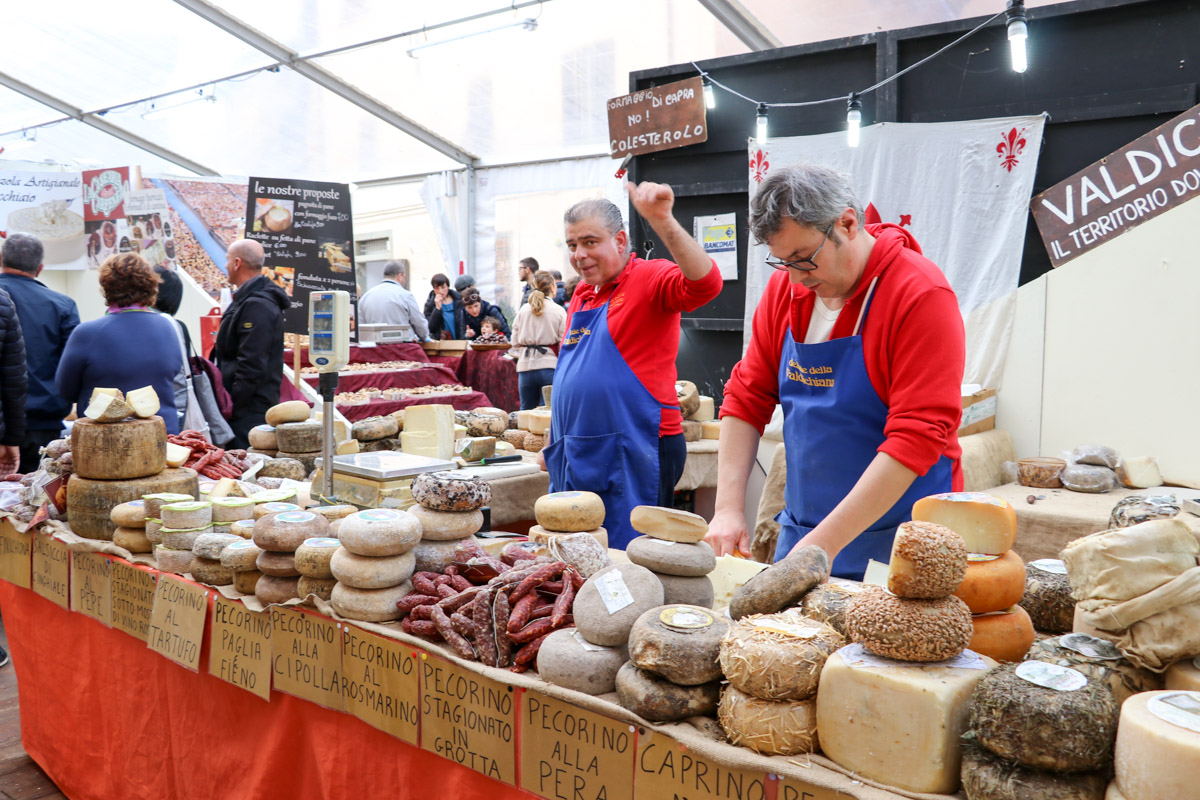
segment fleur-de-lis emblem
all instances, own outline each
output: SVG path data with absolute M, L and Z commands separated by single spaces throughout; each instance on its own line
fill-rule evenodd
M 1010 172 L 1019 162 L 1018 156 L 1022 153 L 1026 143 L 1024 135 L 1026 129 L 1017 130 L 1014 126 L 1008 133 L 1002 135 L 1002 139 L 995 149 L 1001 160 L 1001 166 L 1005 168 Z
M 761 183 L 765 176 L 769 168 L 769 162 L 766 158 L 765 154 L 761 149 L 756 152 L 755 156 L 750 159 L 750 167 L 754 174 L 753 177 L 757 183 Z

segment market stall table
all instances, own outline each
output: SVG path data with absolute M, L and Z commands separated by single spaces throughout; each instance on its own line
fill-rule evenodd
M 352 422 L 375 416 L 385 416 L 409 406 L 427 404 L 450 404 L 457 410 L 468 410 L 492 405 L 488 397 L 479 391 L 457 393 L 413 395 L 401 400 L 390 401 L 378 400 L 366 404 L 348 405 L 339 404 L 336 409 Z
M 339 372 L 338 385 L 338 392 L 352 392 L 370 388 L 387 389 L 405 389 L 426 386 L 454 384 L 459 382 L 453 370 L 443 365 L 428 363 L 421 367 L 406 369 L 368 370 L 347 370 Z M 302 379 L 316 389 L 319 383 L 319 374 L 303 374 Z
M 520 409 L 519 387 L 515 360 L 504 357 L 508 350 L 476 350 L 469 347 L 462 354 L 446 355 L 435 352 L 429 353 L 427 357 L 433 363 L 444 365 L 454 370 L 460 384 L 469 386 L 486 394 L 493 402 L 494 406 L 510 412 Z

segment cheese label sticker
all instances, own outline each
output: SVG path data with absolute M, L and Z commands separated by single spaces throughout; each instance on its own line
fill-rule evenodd
M 1173 692 L 1152 697 L 1147 704 L 1147 709 L 1158 718 L 1177 726 L 1200 734 L 1200 692 L 1186 691 L 1184 692 Z
M 272 502 L 263 504 L 263 509 L 269 513 L 287 512 L 292 511 L 299 510 L 295 504 L 280 502 Z
M 598 652 L 610 649 L 603 646 L 595 645 L 587 641 L 577 629 L 573 629 L 572 635 L 581 647 L 585 650 L 591 652 Z
M 996 555 L 976 553 L 968 553 L 968 561 L 973 563 L 994 561 L 1002 557 L 1000 555 Z
M 303 543 L 303 545 L 309 547 L 322 547 L 320 548 L 336 547 L 340 546 L 340 540 L 333 538 L 317 537 L 306 539 Z
M 615 569 L 595 577 L 596 583 L 601 599 L 610 615 L 614 614 L 626 607 L 633 604 L 634 600 L 619 571 Z
M 130 501 L 124 504 L 136 507 L 144 507 L 144 500 L 140 499 Z
M 711 626 L 715 620 L 710 614 L 700 609 L 676 606 L 666 608 L 660 612 L 660 620 L 669 627 L 684 630 L 701 629 Z
M 1105 660 L 1119 660 L 1123 657 L 1121 652 L 1109 641 L 1081 633 L 1074 633 L 1061 636 L 1059 642 L 1061 646 L 1090 658 Z
M 1016 676 L 1032 684 L 1061 692 L 1075 691 L 1087 685 L 1087 677 L 1078 671 L 1073 669 L 1049 663 L 1036 661 L 1026 661 L 1017 666 L 1015 672 Z
M 399 514 L 394 511 L 379 509 L 371 510 L 359 512 L 357 516 L 361 519 L 370 522 L 381 522 L 394 521 L 399 519 Z
M 302 512 L 298 511 L 294 512 L 290 511 L 278 514 L 275 518 L 276 521 L 291 524 L 299 524 L 313 521 L 317 516 L 309 512 Z
M 1054 559 L 1040 559 L 1032 562 L 1028 565 L 1044 572 L 1062 575 L 1067 575 L 1067 570 L 1065 564 L 1062 560 Z

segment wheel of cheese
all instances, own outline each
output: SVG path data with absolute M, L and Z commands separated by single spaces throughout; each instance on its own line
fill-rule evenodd
M 794 608 L 777 614 L 747 616 L 737 621 L 720 647 L 719 655 L 722 672 L 732 685 L 751 696 L 774 701 L 807 699 L 817 692 L 822 668 L 830 655 L 846 644 L 845 638 L 829 625 L 806 618 Z
M 235 571 L 233 574 L 233 585 L 236 590 L 243 594 L 255 594 L 257 584 L 262 574 L 256 570 L 251 569 L 244 571 Z
M 1200 691 L 1200 655 L 1190 660 L 1186 659 L 1175 663 L 1169 667 L 1165 674 L 1165 688 L 1171 690 Z
M 702 541 L 695 544 L 682 543 L 659 539 L 649 536 L 641 536 L 633 539 L 626 545 L 626 554 L 631 562 L 645 567 L 657 573 L 689 577 L 702 576 L 712 572 L 716 564 L 715 554 L 710 545 Z
M 630 523 L 633 528 L 644 535 L 666 541 L 694 544 L 701 542 L 709 529 L 707 523 L 701 516 L 677 509 L 654 506 L 637 506 L 630 512 Z
M 273 454 L 278 456 L 263 464 L 258 473 L 258 479 L 276 478 L 303 481 L 308 473 L 305 469 L 303 462 L 293 457 L 284 457 L 281 452 Z
M 967 646 L 974 631 L 970 612 L 965 603 L 955 596 L 931 600 L 898 598 L 879 587 L 869 587 L 852 600 L 846 612 L 848 637 L 873 654 L 904 661 L 931 662 L 946 660 L 959 655 Z
M 966 571 L 968 552 L 961 536 L 943 525 L 921 521 L 910 521 L 901 523 L 894 537 L 888 572 L 887 589 L 899 597 L 914 599 L 937 599 L 953 594 L 961 582 Z
M 182 550 L 172 549 L 164 545 L 156 545 L 154 555 L 157 568 L 161 571 L 181 575 L 188 572 L 194 557 L 190 549 Z
M 399 432 L 399 422 L 392 416 L 376 416 L 354 422 L 351 431 L 351 435 L 354 439 L 365 442 L 388 438 L 395 438 Z
M 84 478 L 77 474 L 70 475 L 67 485 L 67 513 L 68 523 L 72 531 L 81 537 L 95 539 L 110 539 L 116 527 L 110 516 L 114 506 L 160 492 L 174 492 L 194 497 L 198 490 L 198 477 L 195 471 L 185 468 L 163 470 L 160 474 L 148 477 L 125 480 L 95 480 Z
M 478 510 L 463 512 L 446 512 L 429 509 L 415 504 L 408 512 L 420 522 L 423 541 L 445 541 L 462 539 L 471 536 L 483 527 L 483 512 Z
M 189 566 L 189 571 L 195 581 L 212 586 L 232 585 L 234 573 L 222 565 L 220 561 L 195 556 Z
M 341 583 L 357 589 L 380 589 L 402 584 L 411 578 L 415 569 L 416 558 L 414 553 L 410 551 L 400 555 L 386 556 L 361 556 L 349 551 L 344 546 L 337 549 L 331 559 L 329 566 L 334 578 Z
M 1035 639 L 1035 631 L 1027 613 L 1019 606 L 1014 606 L 1007 610 L 972 616 L 973 633 L 967 648 L 1001 662 L 1016 662 L 1024 659 Z
M 429 509 L 440 511 L 473 511 L 491 503 L 491 489 L 487 482 L 478 478 L 443 471 L 443 472 L 424 473 L 414 478 L 411 489 L 414 501 Z
M 1019 603 L 1029 614 L 1036 630 L 1056 634 L 1069 633 L 1073 629 L 1076 603 L 1072 596 L 1065 563 L 1056 559 L 1044 559 L 1031 562 L 1027 565 L 1024 593 Z
M 1109 770 L 1075 773 L 1057 773 L 1031 769 L 998 757 L 969 740 L 963 744 L 961 773 L 964 792 L 969 800 L 1014 800 L 1019 797 L 1040 800 L 1105 800 L 1106 788 L 1109 782 Z
M 557 532 L 582 532 L 600 527 L 604 523 L 605 511 L 602 499 L 595 493 L 583 491 L 566 491 L 552 493 L 539 497 L 535 502 L 534 511 L 538 524 L 548 531 Z
M 294 452 L 279 450 L 277 461 L 293 461 L 297 462 L 301 465 L 303 472 L 303 477 L 294 480 L 304 481 L 315 468 L 315 460 L 321 457 L 322 453 L 320 450 L 312 452 Z
M 701 422 L 702 440 L 720 440 L 721 425 L 719 420 L 711 420 Z
M 135 419 L 113 423 L 98 423 L 86 418 L 77 419 L 71 430 L 71 449 L 74 474 L 93 480 L 123 480 L 158 475 L 166 466 L 166 428 L 161 417 L 155 416 L 147 419 Z
M 639 669 L 631 662 L 627 662 L 618 672 L 615 683 L 620 705 L 652 723 L 682 720 L 694 716 L 710 716 L 715 713 L 719 701 L 720 681 L 692 686 L 679 686 Z
M 302 599 L 308 598 L 310 595 L 318 597 L 322 600 L 327 602 L 331 601 L 332 591 L 337 582 L 332 578 L 315 578 L 301 575 L 297 585 L 297 592 Z
M 274 458 L 277 454 L 277 448 L 268 449 L 251 447 L 246 449 L 249 455 L 262 456 L 269 458 Z
M 665 604 L 686 604 L 711 609 L 714 603 L 714 588 L 711 580 L 707 575 L 694 577 L 683 577 L 659 573 L 655 573 L 663 587 Z
M 702 440 L 703 436 L 703 427 L 701 422 L 690 420 L 684 420 L 682 424 L 685 442 L 694 442 Z
M 113 532 L 113 544 L 132 553 L 151 553 L 154 546 L 146 536 L 144 529 L 119 527 Z
M 144 530 L 148 540 L 153 544 L 157 544 L 161 543 L 161 537 L 160 533 L 162 525 L 161 520 L 151 519 L 146 519 L 146 526 Z
M 702 395 L 699 398 L 699 406 L 697 410 L 688 416 L 688 419 L 701 422 L 714 421 L 716 418 L 716 410 L 714 398 Z
M 628 642 L 630 659 L 638 668 L 655 674 L 677 685 L 692 686 L 721 680 L 722 672 L 718 661 L 722 640 L 729 631 L 729 622 L 710 611 L 697 606 L 679 605 L 666 605 L 646 611 L 636 620 L 630 632 Z
M 577 628 L 589 642 L 606 646 L 615 646 L 626 644 L 634 624 L 643 613 L 664 603 L 662 584 L 652 572 L 636 564 L 622 563 L 605 568 L 588 578 L 574 598 L 572 611 Z M 622 606 L 626 600 L 632 601 Z
M 302 509 L 294 503 L 286 502 L 267 502 L 263 503 L 256 503 L 253 512 L 254 522 L 268 515 L 289 512 L 301 511 Z
M 255 522 L 254 518 L 236 521 L 230 524 L 230 533 L 237 535 L 244 539 L 251 539 Z
M 1120 722 L 1115 751 L 1115 779 L 1120 791 L 1129 800 L 1163 800 L 1196 796 L 1196 784 L 1200 771 L 1200 719 L 1200 693 L 1174 690 L 1133 695 L 1120 709 Z
M 502 435 L 507 428 L 508 417 L 507 412 L 501 412 L 502 416 L 489 413 L 482 413 L 478 410 L 474 410 L 469 414 L 466 425 L 468 437 L 494 437 Z
M 401 449 L 398 438 L 385 438 L 367 442 L 361 442 L 359 445 L 359 452 L 367 453 L 371 452 L 394 451 Z
M 253 498 L 256 504 L 264 504 L 276 502 L 297 504 L 297 489 L 292 487 L 269 490 L 267 489 L 254 493 Z
M 372 509 L 355 513 L 339 521 L 338 538 L 345 548 L 356 555 L 371 556 L 387 556 L 400 555 L 413 549 L 421 539 L 421 525 L 412 515 L 404 511 L 389 509 Z
M 302 576 L 317 579 L 329 579 L 334 576 L 330 568 L 330 562 L 334 554 L 340 546 L 340 542 L 336 538 L 322 537 L 307 539 L 295 552 L 295 567 Z
M 298 588 L 299 577 L 278 577 L 262 575 L 256 582 L 254 593 L 257 599 L 264 605 L 281 604 L 293 599 L 299 599 Z
M 330 602 L 337 614 L 343 618 L 374 622 L 383 622 L 399 619 L 401 615 L 396 603 L 413 589 L 411 583 L 406 581 L 400 585 L 381 589 L 358 589 L 339 582 L 333 587 Z
M 615 691 L 616 672 L 629 660 L 626 646 L 608 647 L 591 644 L 576 629 L 560 629 L 550 634 L 539 647 L 536 664 L 539 676 L 547 682 L 590 695 L 599 695 Z
M 507 429 L 501 436 L 502 440 L 511 444 L 517 449 L 525 449 L 526 440 L 528 435 L 526 431 L 515 429 Z
M 531 433 L 526 437 L 525 444 L 525 451 L 533 453 L 540 452 L 545 447 L 545 436 Z
M 456 561 L 455 550 L 462 540 L 438 541 L 425 541 L 421 540 L 412 550 L 415 560 L 415 571 L 442 573 L 448 566 Z
M 913 505 L 912 520 L 931 522 L 946 526 L 960 535 L 963 539 L 968 552 L 995 555 L 1001 555 L 1010 550 L 1015 541 L 1017 526 L 1015 510 L 1007 501 L 984 493 L 974 492 L 951 492 L 928 496 L 920 499 Z
M 181 529 L 191 529 L 209 526 L 212 521 L 212 507 L 210 501 L 197 501 L 193 500 L 163 505 L 160 510 L 160 515 L 164 528 Z
M 261 551 L 256 558 L 255 566 L 258 571 L 265 575 L 276 577 L 297 577 L 301 574 L 296 567 L 294 554 L 290 553 L 267 551 Z
M 251 497 L 226 497 L 211 500 L 212 506 L 212 522 L 217 523 L 230 523 L 241 520 L 252 520 L 256 503 Z
M 116 526 L 124 528 L 145 528 L 145 500 L 138 499 L 117 505 L 111 511 L 110 518 Z
M 800 607 L 803 614 L 810 619 L 828 624 L 844 636 L 846 635 L 845 612 L 852 598 L 864 589 L 863 583 L 837 578 L 831 578 L 826 582 L 818 585 L 803 596 Z
M 256 561 L 259 554 L 263 552 L 260 548 L 251 541 L 243 539 L 226 546 L 221 552 L 220 560 L 224 566 L 235 572 L 257 571 Z
M 1126 658 L 1111 642 L 1081 633 L 1073 633 L 1055 637 L 1042 639 L 1034 642 L 1025 656 L 1025 660 L 1035 660 L 1071 668 L 1094 680 L 1100 681 L 1110 688 L 1119 706 L 1132 695 L 1140 692 L 1164 689 L 1164 676 L 1136 666 Z M 1166 688 L 1188 688 L 1171 685 L 1171 669 L 1166 674 Z
M 685 417 L 689 417 L 699 409 L 700 403 L 700 397 L 697 386 L 693 382 L 685 380 L 680 380 L 675 382 L 675 387 L 680 406 L 681 413 Z
M 142 499 L 144 504 L 146 518 L 161 520 L 161 506 L 167 504 L 195 500 L 198 493 L 198 480 L 197 489 L 190 494 L 175 492 L 163 492 L 145 495 Z
M 223 550 L 228 546 L 235 543 L 245 541 L 238 536 L 231 534 L 214 532 L 198 536 L 193 545 L 193 552 L 197 557 L 219 561 Z
M 321 516 L 305 511 L 285 511 L 264 516 L 256 521 L 253 533 L 253 542 L 262 549 L 268 551 L 292 553 L 308 538 L 327 536 L 329 523 Z
M 796 755 L 816 752 L 818 747 L 816 699 L 779 701 L 756 698 L 731 685 L 724 688 L 717 711 L 721 726 L 733 744 L 749 748 L 765 755 Z
M 248 441 L 251 448 L 262 451 L 262 450 L 271 451 L 278 450 L 278 444 L 274 426 L 264 424 L 251 428 L 248 433 Z
M 359 510 L 354 506 L 346 504 L 340 504 L 329 506 L 316 506 L 306 509 L 310 511 L 324 517 L 331 522 L 347 517 Z
M 159 530 L 159 537 L 162 544 L 172 549 L 185 550 L 191 550 L 200 535 L 211 533 L 211 528 L 207 526 L 193 529 L 176 529 L 164 527 Z
M 1011 550 L 1000 556 L 969 554 L 965 575 L 954 594 L 964 601 L 973 614 L 983 614 L 1007 609 L 1020 602 L 1025 591 L 1026 573 L 1025 564 L 1015 552 Z
M 282 424 L 289 423 L 302 422 L 310 418 L 311 409 L 305 401 L 289 401 L 272 406 L 265 414 L 265 421 L 267 425 L 277 427 Z
M 547 545 L 564 537 L 574 535 L 569 533 L 549 531 L 539 525 L 533 525 L 528 532 L 529 541 Z M 608 548 L 608 536 L 606 528 L 602 526 L 592 530 L 580 532 L 589 535 L 597 540 L 606 552 Z

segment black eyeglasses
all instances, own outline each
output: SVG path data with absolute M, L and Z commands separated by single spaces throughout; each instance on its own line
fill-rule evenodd
M 764 262 L 769 266 L 777 270 L 784 271 L 791 268 L 803 271 L 813 271 L 819 267 L 814 260 L 821 250 L 826 242 L 832 230 L 833 224 L 831 224 L 825 232 L 821 245 L 808 257 L 791 261 L 779 261 L 768 259 Z M 811 266 L 801 266 L 806 264 Z

